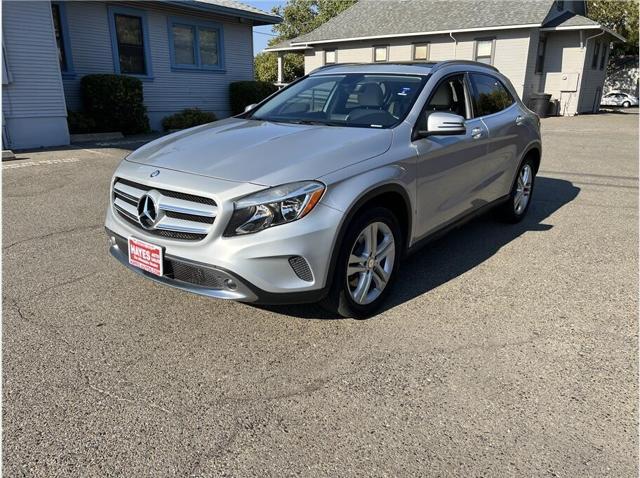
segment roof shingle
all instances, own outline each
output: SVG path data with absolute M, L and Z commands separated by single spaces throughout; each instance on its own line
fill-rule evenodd
M 473 1 L 445 0 L 361 0 L 351 7 L 313 31 L 292 40 L 291 44 L 319 42 L 326 40 L 349 39 L 365 37 L 458 30 L 535 24 L 541 25 L 549 13 L 554 0 L 495 0 Z

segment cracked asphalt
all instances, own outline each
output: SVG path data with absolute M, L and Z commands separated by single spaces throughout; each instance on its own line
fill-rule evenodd
M 3 229 L 3 465 L 5 477 L 168 476 L 589 476 L 634 477 L 638 475 L 638 116 L 632 113 L 543 119 L 544 155 L 528 219 L 516 226 L 502 225 L 489 216 L 474 221 L 409 258 L 386 311 L 367 321 L 331 320 L 316 305 L 262 308 L 201 298 L 154 284 L 126 270 L 108 255 L 103 226 L 110 175 L 134 141 L 18 154 L 19 160 L 2 163 Z

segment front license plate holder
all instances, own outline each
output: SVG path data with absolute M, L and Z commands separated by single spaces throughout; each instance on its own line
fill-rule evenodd
M 163 247 L 149 243 L 133 237 L 128 237 L 128 258 L 129 264 L 157 276 L 163 276 Z

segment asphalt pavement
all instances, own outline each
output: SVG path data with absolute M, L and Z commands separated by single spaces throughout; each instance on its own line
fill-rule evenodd
M 203 298 L 155 284 L 128 271 L 108 255 L 103 225 L 111 173 L 136 141 L 110 142 L 17 154 L 18 160 L 2 163 L 3 379 L 3 469 L 5 476 L 120 476 L 124 477 L 205 476 L 484 476 L 634 477 L 638 476 L 638 115 L 604 114 L 543 120 L 544 152 L 529 217 L 518 226 L 501 224 L 489 216 L 471 222 L 411 257 L 384 312 L 366 321 L 334 320 L 312 305 L 261 308 Z

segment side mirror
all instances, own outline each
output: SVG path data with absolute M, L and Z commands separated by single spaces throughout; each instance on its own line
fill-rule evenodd
M 254 103 L 254 104 L 247 105 L 244 110 L 244 112 L 247 112 L 253 109 L 258 105 Z
M 456 114 L 444 112 L 429 112 L 427 118 L 427 130 L 422 130 L 418 131 L 419 137 L 424 137 L 432 135 L 462 135 L 466 134 L 466 129 L 464 124 L 465 118 Z

